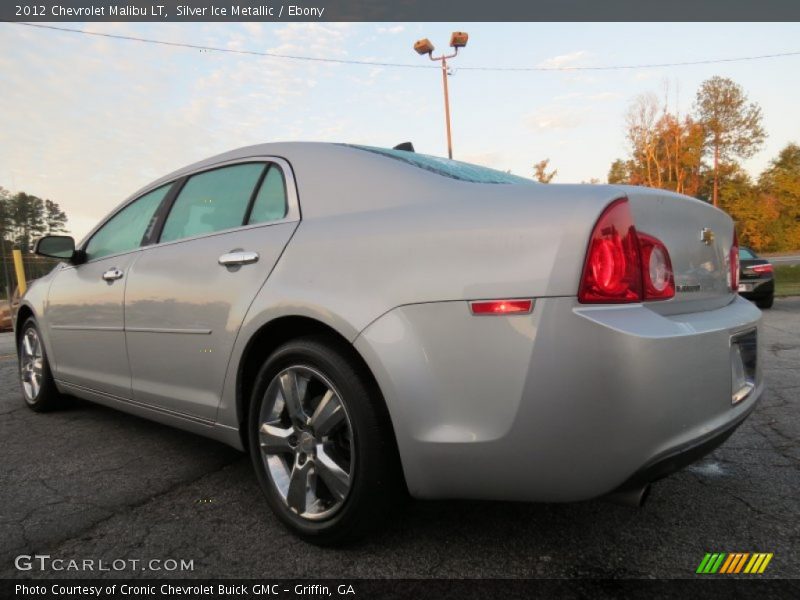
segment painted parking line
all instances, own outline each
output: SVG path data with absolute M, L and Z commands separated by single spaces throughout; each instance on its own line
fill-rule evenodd
M 14 354 L 6 354 L 4 355 L 0 355 L 0 361 L 5 360 L 16 359 L 18 355 Z

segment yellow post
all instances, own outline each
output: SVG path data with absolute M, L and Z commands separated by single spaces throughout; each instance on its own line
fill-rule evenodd
M 14 264 L 18 286 L 20 297 L 24 295 L 27 289 L 26 281 L 23 263 L 21 250 L 17 248 L 12 250 Z

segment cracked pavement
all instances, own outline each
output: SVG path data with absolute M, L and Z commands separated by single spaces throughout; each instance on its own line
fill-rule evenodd
M 774 552 L 774 557 L 763 577 L 800 578 L 800 297 L 777 299 L 774 309 L 765 311 L 763 366 L 768 388 L 755 412 L 722 447 L 689 468 L 653 485 L 648 503 L 641 510 L 598 501 L 559 505 L 482 502 L 412 502 L 375 536 L 344 549 L 320 549 L 297 540 L 282 527 L 266 506 L 245 455 L 215 442 L 82 401 L 75 401 L 64 411 L 40 415 L 25 408 L 16 380 L 16 360 L 0 352 L 0 437 L 0 577 L 155 577 L 307 577 L 311 578 L 432 577 L 691 577 L 706 551 Z M 192 572 L 18 572 L 13 565 L 15 555 L 39 553 L 67 559 L 193 559 Z

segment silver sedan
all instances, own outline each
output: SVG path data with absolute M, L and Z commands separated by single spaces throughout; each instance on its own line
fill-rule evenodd
M 318 543 L 335 543 L 366 532 L 408 493 L 417 498 L 472 498 L 553 502 L 581 500 L 611 494 L 637 504 L 650 483 L 714 449 L 751 413 L 762 391 L 758 309 L 738 296 L 738 246 L 732 221 L 725 213 L 694 199 L 659 190 L 603 185 L 540 185 L 512 175 L 409 151 L 334 144 L 288 143 L 246 147 L 189 166 L 149 184 L 128 198 L 77 245 L 70 237 L 48 236 L 39 241 L 37 251 L 64 261 L 28 289 L 16 318 L 22 388 L 27 405 L 39 412 L 59 407 L 67 393 L 220 440 L 251 454 L 258 481 L 277 516 L 300 536 Z

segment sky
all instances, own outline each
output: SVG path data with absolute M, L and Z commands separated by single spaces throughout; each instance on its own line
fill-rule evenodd
M 292 140 L 334 141 L 386 146 L 412 140 L 418 152 L 447 156 L 441 76 L 438 70 L 319 63 L 160 46 L 0 23 L 0 186 L 54 200 L 67 212 L 71 233 L 79 239 L 133 191 L 172 170 L 220 152 L 255 143 Z M 451 31 L 468 31 L 470 43 L 451 64 L 450 89 L 454 158 L 531 176 L 533 163 L 548 157 L 558 172 L 554 182 L 605 181 L 611 161 L 627 154 L 623 120 L 629 104 L 639 94 L 654 92 L 683 114 L 691 111 L 696 90 L 703 80 L 715 75 L 733 78 L 762 107 L 768 138 L 762 150 L 744 165 L 755 177 L 788 142 L 800 142 L 800 56 L 706 65 L 602 71 L 531 72 L 463 70 L 468 66 L 496 67 L 636 65 L 737 57 L 800 51 L 800 24 L 706 23 L 451 23 L 70 23 L 67 27 L 200 45 L 318 57 L 433 65 L 412 51 L 413 41 L 426 36 L 440 49 L 446 48 Z

